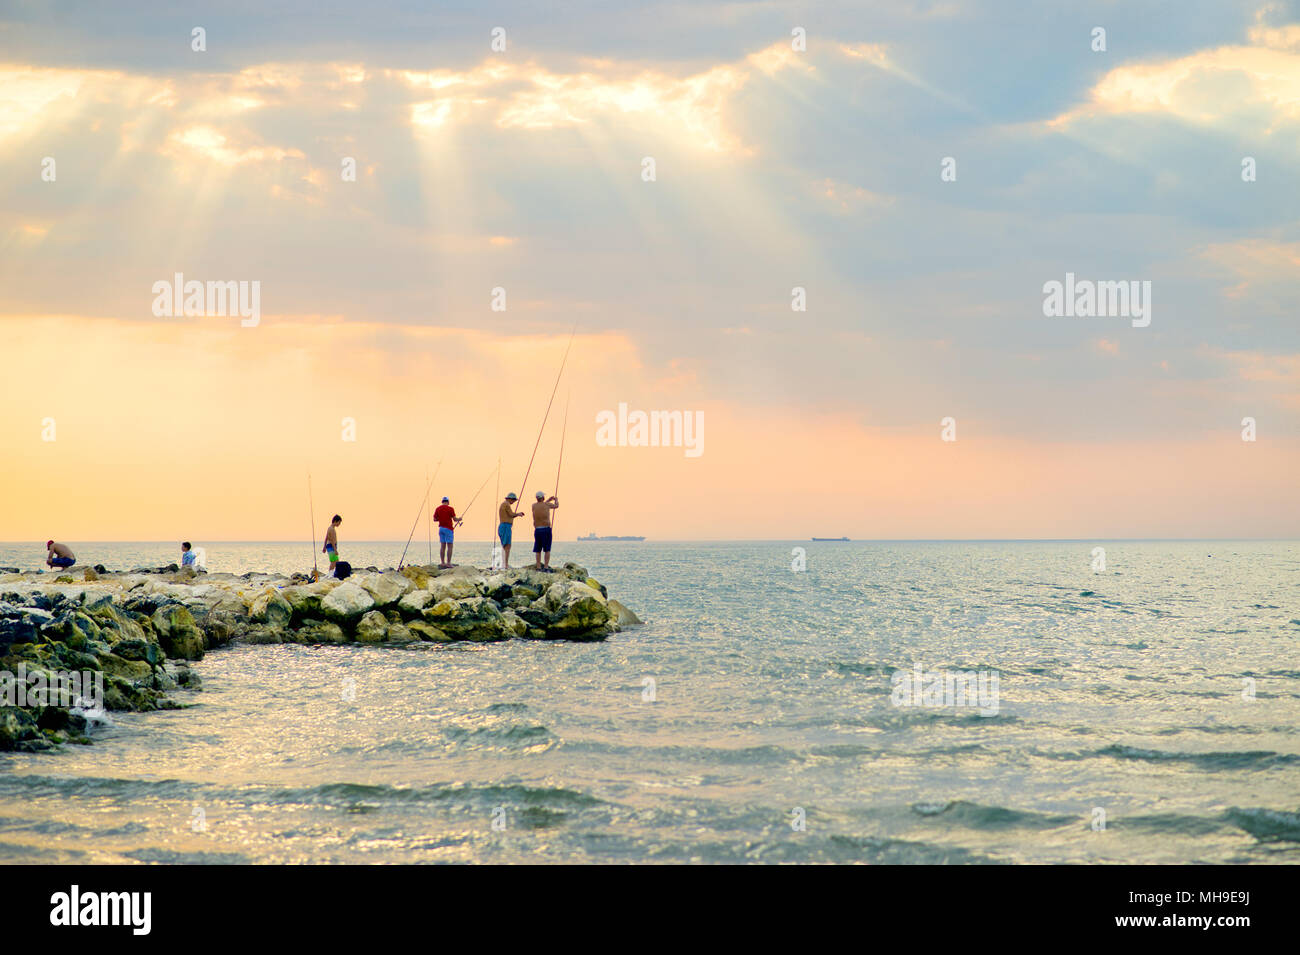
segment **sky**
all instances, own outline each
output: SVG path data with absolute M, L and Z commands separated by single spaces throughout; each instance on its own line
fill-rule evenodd
M 80 3 L 10 0 L 0 15 L 0 540 L 299 540 L 336 510 L 352 539 L 404 539 L 436 467 L 434 496 L 473 506 L 469 536 L 486 539 L 494 521 L 491 494 L 560 490 L 557 534 L 641 534 L 654 539 L 1300 537 L 1300 6 L 1264 0 L 1199 2 L 587 3 Z M 1045 287 L 1068 278 L 1149 288 L 1149 315 L 1045 315 Z M 180 274 L 185 281 L 258 284 L 258 314 L 166 314 L 156 287 Z M 601 440 L 598 418 L 627 411 L 678 411 L 703 425 L 696 448 Z

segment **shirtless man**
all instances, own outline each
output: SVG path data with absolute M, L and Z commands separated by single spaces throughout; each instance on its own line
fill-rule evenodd
M 535 556 L 535 570 L 551 572 L 549 565 L 552 542 L 551 512 L 558 507 L 558 500 L 554 495 L 547 499 L 542 491 L 537 491 L 536 501 L 532 506 L 532 514 L 535 528 L 533 552 Z M 544 567 L 542 563 L 543 554 L 545 562 Z
M 337 529 L 343 519 L 337 514 L 332 517 L 331 523 L 327 530 L 322 550 L 328 557 L 330 563 L 331 575 L 334 575 L 337 569 L 338 557 L 338 546 Z
M 455 566 L 452 562 L 452 557 L 454 546 L 454 528 L 462 523 L 451 504 L 448 497 L 444 496 L 439 507 L 434 510 L 433 517 L 439 528 L 440 556 L 439 568 L 450 568 Z
M 512 542 L 512 534 L 513 520 L 519 516 L 523 516 L 523 512 L 514 510 L 517 495 L 513 492 L 509 492 L 499 507 L 499 517 L 498 536 L 502 546 L 504 558 L 504 569 L 509 570 L 509 559 Z
M 50 540 L 47 544 L 47 566 L 52 568 L 63 569 L 70 567 L 76 563 L 76 556 L 67 545 Z

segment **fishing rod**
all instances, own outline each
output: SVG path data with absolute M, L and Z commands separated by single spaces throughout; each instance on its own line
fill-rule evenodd
M 486 477 L 466 507 L 464 512 L 457 516 L 457 520 L 463 522 L 473 504 L 481 493 L 487 482 L 492 478 L 493 474 L 499 472 L 500 464 L 498 464 L 498 467 Z
M 497 531 L 498 521 L 494 520 L 491 532 L 492 550 L 491 567 L 496 570 L 496 556 L 499 536 Z M 495 493 L 495 499 L 499 502 L 501 498 L 499 490 L 502 461 L 499 456 L 497 470 L 497 479 Z M 513 505 L 511 510 L 514 510 Z
M 434 475 L 428 483 L 422 502 L 418 511 L 405 547 L 399 560 L 398 569 L 400 570 L 404 563 L 404 559 L 411 540 L 418 525 L 420 517 L 428 501 L 429 493 L 440 469 L 442 461 L 440 460 L 435 470 Z
M 311 477 L 310 472 L 308 472 L 309 496 L 309 503 L 312 527 L 311 536 L 313 555 L 313 579 L 319 576 L 319 572 L 317 558 L 317 553 L 314 545 L 316 530 L 314 514 L 314 498 L 312 490 Z
M 566 393 L 566 400 L 565 413 L 563 421 L 559 457 L 557 465 L 557 473 L 554 496 L 558 503 L 558 492 L 563 458 L 565 438 L 567 431 L 567 419 L 571 392 Z M 556 515 L 552 511 L 551 518 L 552 533 L 556 522 Z
M 534 450 L 530 458 L 524 479 L 520 486 L 519 494 L 521 501 L 526 494 L 526 485 L 545 426 L 563 372 L 576 330 L 576 323 L 575 323 L 563 357 L 559 372 L 548 403 L 535 445 Z
M 430 513 L 427 520 L 428 544 L 429 564 L 432 564 L 432 524 L 433 526 L 432 514 Z M 428 472 L 426 470 L 426 477 L 428 476 Z

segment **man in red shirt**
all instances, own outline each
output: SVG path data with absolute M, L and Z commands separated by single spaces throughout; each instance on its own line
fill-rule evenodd
M 433 516 L 439 525 L 440 559 L 439 568 L 449 568 L 454 566 L 451 561 L 454 544 L 454 526 L 461 524 L 449 502 L 449 498 L 444 496 L 441 505 L 435 509 Z

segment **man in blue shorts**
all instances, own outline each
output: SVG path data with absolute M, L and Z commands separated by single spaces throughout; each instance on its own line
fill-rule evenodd
M 47 566 L 56 569 L 66 569 L 76 564 L 76 556 L 67 545 L 50 540 L 47 543 Z
M 547 499 L 542 491 L 537 491 L 536 502 L 532 507 L 532 514 L 535 528 L 533 552 L 535 556 L 535 570 L 551 572 L 549 565 L 552 540 L 552 531 L 551 512 L 558 507 L 558 499 L 554 496 Z M 544 555 L 545 564 L 541 563 Z
M 461 523 L 449 501 L 449 497 L 443 496 L 441 505 L 435 509 L 433 516 L 439 527 L 440 557 L 439 568 L 453 568 L 452 558 L 454 543 L 454 527 Z
M 514 510 L 517 495 L 513 492 L 509 492 L 499 508 L 499 517 L 498 536 L 503 549 L 504 561 L 504 569 L 509 570 L 509 559 L 512 541 L 512 534 L 513 520 L 519 516 L 523 516 L 523 512 Z

